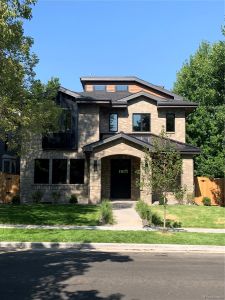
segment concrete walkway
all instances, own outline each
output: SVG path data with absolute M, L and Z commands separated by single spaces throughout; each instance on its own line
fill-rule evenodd
M 140 230 L 143 228 L 142 221 L 135 209 L 135 206 L 136 202 L 132 201 L 116 200 L 118 201 L 112 201 L 113 213 L 114 218 L 116 223 L 111 227 L 115 229 L 120 227 L 120 230 L 131 228 L 138 230 Z

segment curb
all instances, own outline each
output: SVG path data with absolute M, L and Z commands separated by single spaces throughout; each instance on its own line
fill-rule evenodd
M 163 244 L 135 244 L 113 243 L 67 243 L 45 242 L 0 242 L 0 250 L 4 250 L 8 251 L 13 250 L 65 250 L 70 249 L 76 251 L 91 251 L 114 252 L 176 252 L 199 253 L 225 253 L 225 246 L 218 246 L 196 245 L 185 245 Z

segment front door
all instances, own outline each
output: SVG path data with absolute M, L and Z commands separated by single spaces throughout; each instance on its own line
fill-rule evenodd
M 129 159 L 111 159 L 111 198 L 118 199 L 130 199 L 131 197 L 131 160 Z

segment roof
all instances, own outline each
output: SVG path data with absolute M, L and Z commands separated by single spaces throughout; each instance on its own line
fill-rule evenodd
M 132 133 L 126 134 L 123 132 L 121 132 L 116 134 L 97 141 L 93 143 L 87 145 L 83 147 L 83 151 L 86 152 L 92 152 L 92 151 L 100 146 L 105 145 L 113 141 L 115 141 L 121 139 L 123 140 L 132 142 L 138 145 L 148 149 L 153 152 L 154 146 L 153 147 L 154 143 L 153 144 L 154 139 L 160 139 L 160 137 L 154 134 L 149 133 L 147 134 Z M 174 145 L 175 149 L 181 153 L 182 154 L 192 154 L 192 155 L 200 153 L 200 149 L 197 147 L 171 139 L 167 138 L 169 139 L 164 138 L 165 141 L 168 140 L 170 141 L 172 145 Z
M 86 82 L 104 82 L 108 81 L 113 82 L 135 82 L 150 88 L 173 97 L 175 99 L 179 99 L 179 100 L 183 99 L 183 97 L 172 92 L 168 90 L 161 86 L 155 85 L 146 81 L 143 80 L 135 76 L 105 76 L 107 77 L 101 76 L 94 76 L 92 77 L 81 77 L 80 80 L 82 84 L 83 87 Z
M 174 107 L 173 108 L 179 107 L 183 107 L 194 108 L 198 106 L 198 104 L 190 101 L 174 99 L 163 98 L 143 91 L 135 93 L 125 92 L 108 92 L 104 91 L 96 92 L 98 91 L 84 92 L 74 92 L 70 90 L 60 87 L 59 91 L 75 98 L 78 103 L 88 103 L 97 104 L 95 103 L 101 104 L 106 103 L 110 104 L 114 107 L 126 107 L 129 101 L 133 100 L 139 97 L 144 97 L 150 100 L 154 100 L 159 108 Z

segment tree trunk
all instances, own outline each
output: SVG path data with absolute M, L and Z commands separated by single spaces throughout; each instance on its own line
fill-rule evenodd
M 166 197 L 164 197 L 164 212 L 163 225 L 163 229 L 166 230 L 166 211 L 167 213 L 166 208 Z

